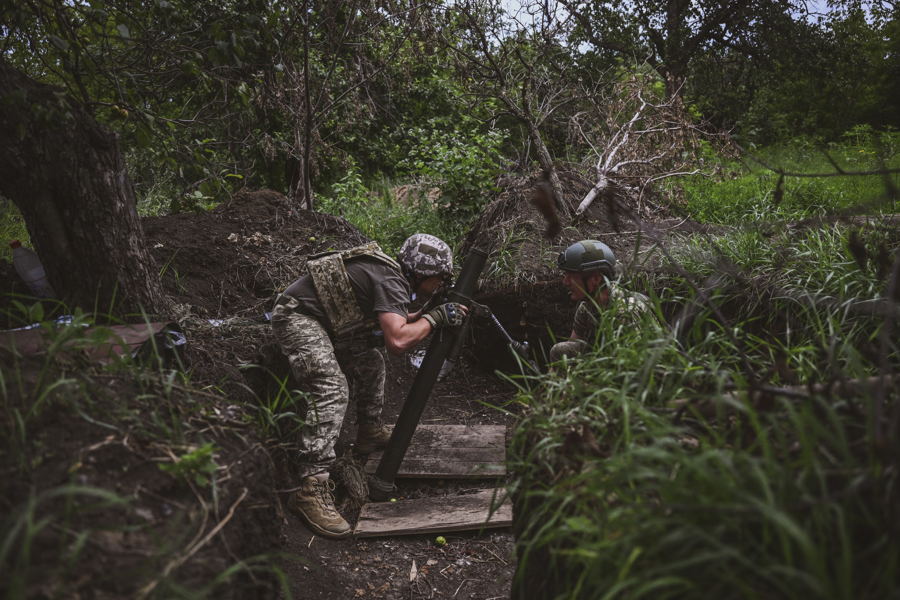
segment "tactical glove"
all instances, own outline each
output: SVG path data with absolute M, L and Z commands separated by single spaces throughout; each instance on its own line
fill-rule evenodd
M 430 323 L 433 329 L 444 327 L 454 327 L 462 324 L 465 315 L 459 303 L 447 303 L 441 305 L 421 316 Z

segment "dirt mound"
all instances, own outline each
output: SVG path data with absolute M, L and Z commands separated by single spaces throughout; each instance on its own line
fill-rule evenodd
M 597 239 L 607 244 L 614 252 L 621 268 L 634 262 L 636 249 L 642 251 L 654 243 L 646 236 L 638 236 L 638 226 L 616 205 L 598 198 L 581 216 L 565 226 L 559 235 L 549 241 L 544 234 L 547 224 L 531 200 L 542 180 L 538 175 L 525 178 L 507 177 L 500 182 L 501 191 L 495 200 L 487 206 L 467 236 L 462 249 L 463 255 L 469 248 L 477 247 L 490 253 L 490 261 L 479 284 L 480 291 L 527 288 L 538 283 L 560 279 L 556 263 L 558 253 L 573 243 L 583 239 Z M 568 201 L 577 205 L 594 185 L 577 172 L 565 171 L 558 174 Z M 675 229 L 690 233 L 696 230 L 693 223 L 686 226 L 687 220 L 673 219 L 664 212 L 654 215 L 642 216 L 642 221 L 662 230 Z
M 488 252 L 490 257 L 478 285 L 475 300 L 488 305 L 510 334 L 519 341 L 529 341 L 538 362 L 543 363 L 553 343 L 569 336 L 576 306 L 560 283 L 561 277 L 556 261 L 560 252 L 573 243 L 583 239 L 596 239 L 608 244 L 615 254 L 621 269 L 630 269 L 644 263 L 654 240 L 640 232 L 637 225 L 613 204 L 597 199 L 581 217 L 569 223 L 551 241 L 544 234 L 548 223 L 531 201 L 542 179 L 536 175 L 526 178 L 505 178 L 500 182 L 501 191 L 493 202 L 488 205 L 469 233 L 462 247 L 462 254 L 474 247 Z M 515 360 L 506 350 L 506 343 L 488 323 L 478 323 L 475 328 L 474 353 L 486 368 L 513 371 L 517 368 Z M 560 172 L 560 179 L 568 201 L 578 205 L 594 184 L 575 172 Z M 641 219 L 660 233 L 694 232 L 688 221 L 660 214 Z
M 370 241 L 343 218 L 294 208 L 283 195 L 269 190 L 237 193 L 230 202 L 206 213 L 181 213 L 164 217 L 146 218 L 142 223 L 149 248 L 160 269 L 165 290 L 177 303 L 190 305 L 192 313 L 202 318 L 223 318 L 227 316 L 255 316 L 270 309 L 274 294 L 298 278 L 304 270 L 306 255 L 326 250 L 352 247 Z

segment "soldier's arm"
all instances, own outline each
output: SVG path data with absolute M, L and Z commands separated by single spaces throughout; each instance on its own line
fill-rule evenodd
M 402 354 L 420 342 L 431 333 L 431 326 L 428 321 L 420 318 L 410 321 L 398 314 L 389 312 L 382 312 L 378 314 L 387 350 L 392 354 L 397 355 Z

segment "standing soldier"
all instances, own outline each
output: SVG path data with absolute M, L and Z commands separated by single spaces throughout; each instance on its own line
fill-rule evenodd
M 617 320 L 623 325 L 632 325 L 641 322 L 641 314 L 648 310 L 649 299 L 642 294 L 625 292 L 611 283 L 615 277 L 616 260 L 611 249 L 601 242 L 593 240 L 582 240 L 568 247 L 558 258 L 558 265 L 565 273 L 562 284 L 570 291 L 571 299 L 580 301 L 575 312 L 573 329 L 569 339 L 551 347 L 549 359 L 551 364 L 560 360 L 564 357 L 573 358 L 587 351 L 596 339 L 601 316 L 600 311 L 615 310 Z
M 334 449 L 351 395 L 355 403 L 359 427 L 355 449 L 366 454 L 385 447 L 391 436 L 381 420 L 384 399 L 385 365 L 380 345 L 396 356 L 412 348 L 437 328 L 461 325 L 467 309 L 456 303 L 442 304 L 427 312 L 407 313 L 412 291 L 427 298 L 443 285 L 449 284 L 452 268 L 452 253 L 447 244 L 432 235 L 414 234 L 402 245 L 397 262 L 382 252 L 375 242 L 346 251 L 324 253 L 308 257 L 309 274 L 294 282 L 277 298 L 271 321 L 273 332 L 289 361 L 295 381 L 309 393 L 310 402 L 306 422 L 299 435 L 297 471 L 301 481 L 299 490 L 289 498 L 288 504 L 318 535 L 339 540 L 351 534 L 349 525 L 336 510 L 332 493 L 335 484 L 329 478 L 329 469 L 336 457 Z

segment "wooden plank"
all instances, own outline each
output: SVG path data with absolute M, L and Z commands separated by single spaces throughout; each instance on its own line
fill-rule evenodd
M 400 478 L 460 478 L 464 479 L 495 478 L 505 475 L 505 436 L 506 428 L 502 425 L 470 426 L 462 425 L 421 425 L 417 428 L 397 475 Z M 375 473 L 384 453 L 380 451 L 371 454 L 365 466 L 365 471 L 370 474 Z
M 448 478 L 457 479 L 488 479 L 502 477 L 506 473 L 502 458 L 490 465 L 483 462 L 448 462 L 437 459 L 413 459 L 405 458 L 397 477 L 407 478 L 442 479 Z M 365 470 L 367 474 L 375 474 L 378 465 L 377 461 L 373 463 L 367 463 Z
M 476 448 L 505 447 L 505 441 L 506 425 L 479 425 L 475 426 L 459 425 L 418 425 L 409 448 L 433 448 L 437 449 L 454 448 Z
M 369 502 L 363 508 L 353 533 L 358 537 L 368 537 L 392 535 L 408 535 L 433 532 L 444 532 L 490 528 L 509 527 L 512 523 L 512 503 L 508 497 L 494 513 L 490 514 L 491 503 L 502 498 L 504 491 L 488 489 L 474 494 L 378 503 Z
M 65 352 L 72 348 L 83 352 L 90 358 L 104 364 L 112 362 L 115 356 L 122 356 L 133 353 L 170 324 L 163 322 L 156 322 L 147 324 L 121 325 L 100 328 L 96 327 L 84 328 L 82 337 L 81 331 L 63 346 Z M 0 346 L 4 346 L 24 355 L 37 355 L 46 352 L 54 338 L 46 328 L 37 328 L 0 331 Z M 99 328 L 108 334 L 103 341 L 96 339 L 95 333 Z M 89 336 L 95 339 L 94 343 L 80 347 Z

